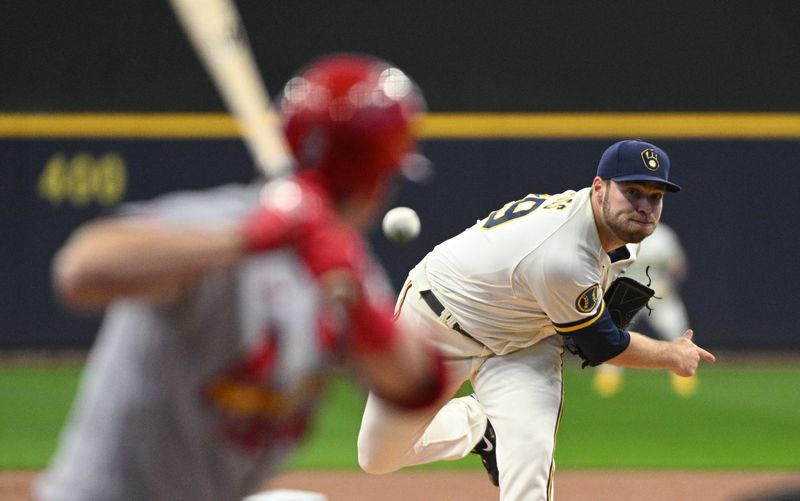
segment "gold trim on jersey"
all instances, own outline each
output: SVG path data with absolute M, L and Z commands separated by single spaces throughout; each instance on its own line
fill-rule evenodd
M 556 468 L 555 459 L 555 453 L 559 428 L 563 413 L 565 395 L 564 380 L 563 348 L 562 347 L 561 358 L 561 396 L 557 418 L 553 438 L 553 444 L 550 469 L 547 486 L 547 501 L 552 501 L 553 497 L 555 468 Z
M 595 322 L 600 318 L 603 313 L 605 309 L 605 305 L 604 301 L 601 301 L 600 306 L 597 313 L 593 316 L 577 324 L 573 325 L 568 325 L 561 327 L 555 324 L 553 324 L 556 331 L 560 333 L 567 333 L 576 331 L 587 327 Z
M 405 284 L 397 301 L 396 304 L 393 316 L 393 320 L 397 320 L 399 316 L 401 309 L 406 297 L 408 292 L 412 285 L 412 281 L 410 280 Z

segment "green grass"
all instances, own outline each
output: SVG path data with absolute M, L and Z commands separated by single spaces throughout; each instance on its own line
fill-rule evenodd
M 560 468 L 625 468 L 798 470 L 800 464 L 800 368 L 786 364 L 769 366 L 719 364 L 702 368 L 698 393 L 690 399 L 676 397 L 669 388 L 667 373 L 626 370 L 623 390 L 612 398 L 601 398 L 591 391 L 592 370 L 568 365 L 566 371 L 566 402 L 557 445 L 557 459 Z M 37 367 L 0 366 L 0 469 L 43 467 L 54 449 L 59 428 L 63 422 L 76 387 L 79 367 Z M 347 380 L 336 379 L 331 382 L 327 399 L 323 403 L 311 434 L 287 466 L 291 469 L 357 469 L 356 440 L 364 398 L 363 393 Z M 471 456 L 460 461 L 435 463 L 422 468 L 480 468 L 478 458 Z
M 60 428 L 65 418 L 76 389 L 80 367 L 72 365 L 48 367 L 38 364 L 34 367 L 22 367 L 17 365 L 5 367 L 0 366 L 0 469 L 21 469 L 38 468 L 44 465 L 54 449 Z
M 593 468 L 799 469 L 800 462 L 800 367 L 768 367 L 721 365 L 702 367 L 697 393 L 690 399 L 678 397 L 670 390 L 667 374 L 662 372 L 626 371 L 623 390 L 612 398 L 600 398 L 591 391 L 591 374 L 587 368 L 582 375 L 578 369 L 567 372 L 567 398 L 557 446 L 557 459 L 562 467 Z
M 288 469 L 313 469 L 358 468 L 356 452 L 356 441 L 361 416 L 366 398 L 366 393 L 347 379 L 339 378 L 329 382 L 327 397 L 316 414 L 311 432 L 306 438 L 299 451 L 292 457 L 287 465 Z

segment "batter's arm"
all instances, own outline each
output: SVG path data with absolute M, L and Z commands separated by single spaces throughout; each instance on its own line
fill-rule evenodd
M 627 348 L 620 354 L 606 361 L 611 364 L 631 368 L 662 369 L 669 369 L 677 375 L 686 377 L 694 375 L 701 360 L 715 362 L 715 355 L 697 346 L 692 340 L 693 332 L 690 328 L 682 336 L 670 342 L 656 340 L 635 332 L 630 332 L 630 342 Z
M 55 290 L 73 307 L 91 309 L 101 307 L 120 297 L 138 297 L 158 301 L 166 301 L 176 298 L 185 287 L 211 271 L 233 265 L 247 255 L 271 250 L 297 241 L 314 228 L 326 227 L 332 216 L 324 198 L 310 190 L 301 191 L 300 210 L 285 210 L 278 205 L 259 206 L 239 220 L 225 223 L 188 225 L 171 222 L 168 215 L 164 219 L 158 209 L 125 217 L 110 218 L 88 223 L 78 229 L 54 258 L 53 273 Z
M 227 267 L 246 254 L 241 231 L 234 226 L 220 227 L 185 228 L 153 222 L 133 221 L 127 218 L 112 218 L 89 223 L 78 229 L 56 254 L 53 263 L 53 278 L 55 291 L 71 306 L 82 309 L 91 309 L 104 307 L 113 300 L 123 296 L 138 297 L 159 301 L 167 301 L 176 297 L 186 284 L 191 282 L 213 269 Z

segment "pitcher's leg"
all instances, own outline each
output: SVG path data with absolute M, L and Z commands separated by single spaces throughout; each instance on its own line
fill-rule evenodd
M 487 417 L 481 405 L 471 395 L 450 400 L 437 414 L 416 446 L 417 458 L 422 459 L 421 464 L 437 460 L 453 460 L 462 458 L 469 454 L 482 437 L 487 423 Z
M 496 450 L 499 473 L 501 500 L 527 501 L 551 499 L 553 481 L 555 436 L 562 406 L 561 339 L 554 336 L 526 349 L 511 354 L 489 358 L 482 366 L 473 382 L 477 396 L 494 428 L 496 435 Z
M 484 360 L 484 347 L 446 326 L 424 301 L 414 285 L 409 282 L 398 303 L 398 321 L 407 330 L 426 337 L 446 358 L 445 364 L 450 385 L 439 402 L 428 408 L 412 411 L 400 409 L 383 401 L 371 394 L 368 399 L 362 419 L 358 440 L 359 465 L 368 473 L 386 473 L 408 466 L 446 459 L 455 459 L 465 456 L 480 438 L 485 427 L 486 418 L 480 406 L 475 403 L 460 399 L 450 400 L 464 381 L 470 378 Z
M 470 397 L 453 399 L 447 398 L 428 408 L 414 411 L 404 411 L 370 394 L 364 412 L 358 439 L 358 451 L 359 463 L 363 470 L 369 473 L 380 474 L 395 471 L 403 467 L 436 461 L 458 459 L 467 455 L 481 437 L 486 424 L 486 418 L 480 406 Z M 456 383 L 449 394 L 455 393 L 461 385 Z

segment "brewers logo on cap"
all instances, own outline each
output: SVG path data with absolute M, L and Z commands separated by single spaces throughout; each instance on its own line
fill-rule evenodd
M 641 156 L 646 168 L 652 171 L 657 171 L 660 167 L 660 163 L 656 152 L 653 148 L 649 148 L 642 151 Z

